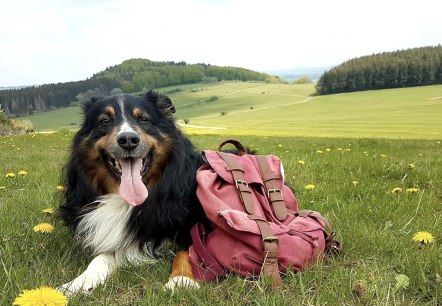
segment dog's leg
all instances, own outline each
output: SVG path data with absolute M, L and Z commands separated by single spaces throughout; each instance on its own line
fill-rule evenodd
M 173 290 L 175 288 L 180 287 L 199 288 L 199 285 L 194 276 L 192 272 L 192 268 L 190 263 L 188 250 L 184 251 L 179 251 L 175 256 L 173 261 L 172 270 L 169 280 L 164 286 L 167 289 Z
M 93 259 L 84 272 L 72 281 L 61 286 L 56 289 L 68 295 L 72 295 L 79 292 L 83 293 L 87 293 L 92 291 L 96 286 L 103 283 L 107 278 L 121 263 L 119 260 L 117 260 L 114 254 L 100 254 Z

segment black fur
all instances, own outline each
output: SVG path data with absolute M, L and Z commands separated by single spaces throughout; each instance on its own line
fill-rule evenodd
M 188 247 L 191 243 L 189 232 L 192 225 L 198 221 L 202 221 L 205 217 L 196 195 L 196 171 L 204 162 L 191 143 L 176 126 L 172 114 L 175 110 L 169 98 L 153 92 L 149 92 L 143 96 L 123 95 L 125 108 L 136 107 L 140 108 L 149 115 L 149 125 L 140 125 L 143 131 L 161 143 L 167 139 L 172 144 L 168 146 L 168 157 L 162 168 L 160 177 L 149 190 L 149 195 L 144 203 L 134 208 L 126 229 L 134 234 L 141 247 L 148 242 L 158 246 L 166 239 L 172 240 L 182 247 Z M 117 112 L 110 126 L 105 122 L 100 122 L 98 117 L 108 105 L 118 109 L 118 96 L 99 99 L 92 99 L 83 105 L 84 120 L 80 129 L 74 137 L 69 160 L 64 170 L 65 184 L 66 188 L 65 197 L 60 209 L 61 217 L 68 226 L 74 231 L 83 215 L 94 208 L 94 200 L 105 192 L 99 188 L 94 188 L 93 179 L 90 174 L 92 165 L 87 148 L 93 148 L 95 143 L 101 138 L 109 134 L 121 118 L 121 114 Z M 99 162 L 106 162 L 100 158 Z M 154 157 L 152 163 L 156 162 Z

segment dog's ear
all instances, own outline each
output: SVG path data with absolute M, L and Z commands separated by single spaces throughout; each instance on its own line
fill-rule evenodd
M 151 91 L 149 91 L 143 95 L 143 99 L 146 101 L 153 103 L 165 116 L 172 116 L 172 115 L 176 110 L 170 98 L 166 96 L 150 90 Z
M 92 107 L 95 102 L 99 100 L 99 98 L 97 97 L 92 97 L 88 99 L 83 103 L 83 114 L 86 114 Z

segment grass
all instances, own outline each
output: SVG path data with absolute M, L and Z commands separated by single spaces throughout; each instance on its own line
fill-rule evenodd
M 212 84 L 196 84 L 159 89 L 167 94 L 178 87 L 179 91 L 169 94 L 176 106 L 178 118 L 188 120 L 191 125 L 219 128 L 211 129 L 210 133 L 218 135 L 249 135 L 253 129 L 253 135 L 268 136 L 343 137 L 409 139 L 442 139 L 442 85 L 361 92 L 323 96 L 314 96 L 314 84 L 300 85 L 272 84 L 246 82 L 228 82 Z M 36 130 L 59 129 L 79 126 L 80 122 L 80 108 L 67 108 L 26 117 L 31 120 Z M 187 132 L 195 134 L 208 134 L 207 129 L 186 127 Z
M 285 165 L 287 181 L 294 189 L 301 207 L 317 210 L 329 218 L 338 234 L 337 238 L 344 244 L 344 252 L 336 257 L 330 257 L 301 273 L 286 275 L 283 289 L 273 291 L 264 289 L 261 283 L 232 276 L 218 283 L 207 284 L 197 291 L 179 290 L 172 294 L 163 290 L 162 286 L 167 280 L 173 256 L 168 252 L 155 265 L 128 266 L 120 270 L 89 296 L 79 295 L 70 300 L 70 305 L 313 305 L 435 305 L 442 303 L 442 254 L 440 244 L 442 233 L 442 144 L 435 140 L 412 140 L 340 138 L 267 137 L 266 136 L 234 136 L 261 154 L 271 153 L 281 157 Z M 67 153 L 73 134 L 67 130 L 51 134 L 30 134 L 22 136 L 0 137 L 0 188 L 0 219 L 0 305 L 9 305 L 22 290 L 47 285 L 54 287 L 71 280 L 84 270 L 91 259 L 91 255 L 73 243 L 69 232 L 55 216 L 44 214 L 40 210 L 47 207 L 58 208 L 59 195 L 55 187 L 59 185 L 61 169 L 67 158 Z M 220 135 L 192 135 L 191 139 L 199 149 L 212 149 L 228 136 Z M 417 231 L 428 231 L 436 238 L 435 243 L 423 245 L 411 240 Z M 32 229 L 37 223 L 51 222 L 56 228 L 51 234 L 36 233 Z M 390 191 L 397 187 L 406 188 L 417 187 L 419 192 L 394 194 Z M 314 190 L 305 190 L 306 184 L 315 184 Z M 409 284 L 399 281 L 404 274 L 409 280 Z M 29 174 L 22 176 L 16 175 L 22 169 Z M 11 172 L 16 174 L 13 179 L 4 176 Z M 305 160 L 304 166 L 297 160 Z M 359 181 L 355 187 L 351 181 Z

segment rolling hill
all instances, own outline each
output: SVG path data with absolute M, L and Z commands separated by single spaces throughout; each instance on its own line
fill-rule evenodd
M 257 82 L 222 82 L 211 84 L 198 84 L 168 87 L 158 90 L 169 95 L 176 105 L 178 121 L 187 133 L 204 134 L 278 136 L 297 136 L 387 138 L 414 138 L 442 139 L 442 85 L 337 94 L 324 96 L 313 96 L 315 89 L 313 84 L 299 85 L 277 84 L 269 84 Z M 68 108 L 26 117 L 32 121 L 36 130 L 75 128 L 81 122 L 79 108 Z M 54 118 L 61 120 L 57 123 Z

